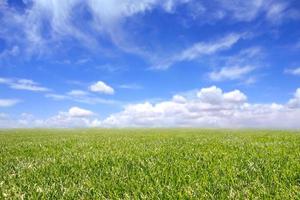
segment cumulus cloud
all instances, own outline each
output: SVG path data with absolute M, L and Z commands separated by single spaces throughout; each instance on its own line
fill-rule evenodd
M 247 97 L 243 92 L 236 90 L 225 92 L 222 89 L 215 86 L 201 89 L 195 93 L 194 97 L 189 96 L 175 95 L 169 100 L 153 103 L 147 102 L 127 105 L 121 112 L 115 113 L 103 119 L 99 119 L 92 111 L 76 107 L 72 107 L 66 112 L 60 112 L 56 115 L 47 119 L 37 119 L 32 116 L 27 114 L 15 119 L 10 119 L 6 116 L 0 119 L 0 126 L 3 127 L 205 127 L 228 128 L 300 128 L 299 122 L 300 112 L 300 87 L 296 90 L 294 97 L 285 104 L 269 103 L 264 104 L 252 103 L 247 102 Z
M 96 115 L 92 111 L 85 109 L 77 107 L 72 107 L 67 111 L 61 111 L 57 114 L 53 116 L 46 119 L 40 119 L 29 113 L 22 113 L 18 116 L 11 116 L 4 114 L 2 118 L 0 115 L 0 128 L 17 128 L 40 127 L 55 127 L 59 128 L 82 127 L 91 127 Z
M 289 103 L 288 101 L 288 106 L 292 108 L 299 108 L 300 106 L 300 88 L 298 88 L 294 94 L 294 98 L 290 99 Z
M 19 79 L 5 78 L 1 78 L 0 76 L 0 84 L 8 85 L 11 89 L 22 90 L 26 90 L 36 92 L 45 92 L 50 91 L 50 89 L 45 87 L 41 86 L 37 83 L 32 80 L 26 79 Z
M 0 107 L 10 107 L 15 105 L 21 101 L 17 99 L 0 99 Z
M 101 126 L 120 126 L 124 127 L 129 126 L 142 126 L 162 127 L 166 126 L 185 127 L 220 127 L 237 128 L 244 127 L 267 128 L 299 128 L 298 118 L 300 115 L 300 108 L 294 106 L 293 109 L 286 104 L 278 104 L 274 103 L 266 104 L 251 104 L 247 102 L 247 96 L 239 90 L 224 92 L 219 88 L 214 86 L 207 88 L 203 88 L 197 92 L 197 98 L 193 98 L 187 99 L 183 96 L 177 95 L 170 101 L 163 101 L 158 103 L 152 104 L 148 102 L 126 106 L 122 112 L 113 114 L 101 122 Z M 298 89 L 295 98 L 299 96 Z
M 239 66 L 235 66 L 233 67 L 224 67 L 222 68 L 218 71 L 214 71 L 209 73 L 209 78 L 214 81 L 234 80 L 237 80 L 242 78 L 246 75 L 253 71 L 256 68 L 252 66 L 242 66 L 244 67 Z
M 89 89 L 90 91 L 100 93 L 107 94 L 111 95 L 114 94 L 114 89 L 110 86 L 102 81 L 99 81 L 95 83 L 90 86 Z
M 92 111 L 84 109 L 77 107 L 73 107 L 69 109 L 68 114 L 71 117 L 87 117 L 92 116 L 95 114 Z

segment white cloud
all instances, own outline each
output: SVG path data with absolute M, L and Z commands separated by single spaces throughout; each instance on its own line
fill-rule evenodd
M 294 98 L 290 99 L 289 103 L 288 101 L 288 106 L 292 108 L 299 108 L 300 106 L 300 88 L 298 88 L 294 94 Z
M 226 93 L 223 94 L 223 97 L 225 101 L 234 103 L 245 102 L 246 102 L 247 98 L 247 96 L 238 90 L 236 90 Z
M 299 120 L 300 116 L 300 88 L 297 89 L 292 99 L 286 104 L 269 103 L 263 104 L 251 103 L 247 102 L 247 96 L 239 90 L 224 92 L 216 86 L 207 88 L 203 88 L 196 92 L 195 97 L 189 97 L 175 94 L 171 100 L 154 103 L 147 102 L 127 105 L 121 112 L 112 114 L 104 119 L 100 119 L 91 111 L 76 107 L 72 107 L 66 112 L 60 112 L 56 115 L 47 119 L 35 119 L 32 115 L 24 114 L 14 119 L 10 119 L 6 116 L 0 120 L 0 127 L 96 127 L 94 126 L 103 127 L 207 127 L 230 128 L 300 128 Z
M 223 98 L 223 93 L 221 89 L 216 87 L 217 86 L 211 86 L 213 87 L 205 88 L 201 89 L 197 94 L 197 96 L 202 102 L 207 103 L 218 104 L 222 102 Z
M 0 107 L 10 107 L 15 105 L 21 101 L 17 99 L 0 99 Z
M 245 22 L 249 22 L 254 20 L 260 17 L 272 23 L 277 23 L 282 21 L 285 19 L 289 19 L 298 18 L 298 12 L 294 10 L 292 6 L 290 5 L 292 1 L 270 0 L 254 0 L 250 1 L 238 0 L 229 2 L 225 0 L 218 0 L 214 1 L 217 5 L 214 6 L 213 9 L 209 9 L 207 12 L 203 13 L 204 16 L 207 15 L 214 20 L 218 20 L 226 18 L 230 20 Z M 294 16 L 296 12 L 297 17 Z M 216 14 L 220 12 L 222 14 Z
M 240 21 L 250 21 L 254 19 L 255 18 L 262 7 L 263 5 L 263 0 L 245 1 L 239 0 L 241 1 L 230 2 L 226 1 L 222 0 L 224 1 L 221 1 L 224 7 L 227 11 L 231 12 L 233 18 Z
M 256 68 L 252 66 L 245 66 L 241 67 L 239 66 L 235 66 L 233 67 L 224 67 L 222 68 L 218 71 L 214 71 L 210 73 L 209 74 L 209 78 L 214 81 L 235 80 L 237 80 L 242 78 L 246 75 L 253 71 Z
M 68 94 L 46 94 L 45 97 L 48 98 L 52 99 L 56 101 L 61 101 L 66 100 L 71 101 L 88 104 L 120 104 L 120 102 L 114 100 L 101 98 L 93 96 L 89 94 L 83 95 L 76 95 L 78 96 L 71 95 L 67 93 Z
M 272 23 L 275 24 L 281 23 L 285 20 L 299 20 L 300 18 L 300 13 L 298 8 L 298 10 L 291 6 L 290 6 L 288 1 L 282 2 L 284 1 L 279 1 L 277 2 L 275 1 L 266 8 L 266 19 Z
M 106 94 L 112 95 L 113 93 L 114 95 L 114 90 L 113 88 L 102 81 L 99 81 L 95 83 L 90 86 L 89 89 L 90 91 L 95 92 Z
M 66 94 L 70 96 L 76 96 L 74 97 L 79 96 L 85 96 L 89 94 L 85 91 L 79 90 L 72 90 Z
M 187 101 L 186 98 L 180 95 L 174 95 L 172 99 L 174 102 L 181 103 L 185 103 Z
M 201 101 L 202 102 L 216 105 L 219 104 L 226 102 L 227 103 L 242 103 L 246 101 L 247 99 L 246 95 L 241 92 L 238 90 L 230 91 L 232 92 L 223 93 L 223 91 L 215 86 L 210 86 L 212 87 L 201 89 L 197 94 L 197 96 Z
M 225 37 L 217 39 L 217 40 L 206 42 L 201 42 L 193 44 L 192 46 L 188 48 L 166 60 L 163 60 L 158 63 L 152 68 L 156 69 L 166 69 L 170 67 L 172 65 L 178 62 L 195 60 L 196 59 L 202 56 L 207 55 L 211 55 L 216 53 L 222 51 L 229 49 L 241 39 L 246 35 L 244 34 L 239 34 L 234 33 L 230 34 L 225 36 Z
M 23 113 L 18 116 L 9 116 L 7 115 L 3 118 L 0 117 L 0 127 L 5 128 L 17 128 L 40 127 L 55 127 L 59 128 L 82 127 L 88 127 L 93 126 L 92 124 L 97 122 L 95 118 L 94 119 L 95 114 L 91 111 L 77 107 L 72 107 L 66 112 L 60 112 L 56 115 L 48 118 L 46 119 L 39 119 L 37 118 L 33 115 L 29 113 Z
M 20 12 L 12 6 L 6 3 L 1 4 L 0 8 L 1 16 L 0 24 L 3 28 L 0 32 L 8 41 L 18 42 L 25 49 L 26 53 L 47 54 L 50 49 L 56 48 L 52 43 L 65 39 L 67 37 L 71 37 L 80 42 L 84 46 L 91 49 L 104 50 L 101 46 L 102 40 L 109 38 L 115 45 L 121 49 L 130 51 L 137 48 L 128 46 L 126 40 L 126 29 L 123 28 L 123 22 L 127 18 L 150 11 L 156 8 L 161 8 L 167 12 L 171 11 L 179 4 L 187 3 L 189 0 L 169 0 L 165 2 L 157 0 L 120 0 L 88 0 L 84 1 L 76 0 L 68 0 L 64 1 L 56 0 L 27 0 L 23 1 L 25 5 L 24 12 Z M 86 23 L 76 23 L 83 19 L 87 14 L 91 16 L 89 19 L 84 19 Z M 44 28 L 47 23 L 47 29 Z M 46 29 L 47 34 L 44 33 Z
M 252 84 L 258 81 L 260 76 L 262 76 L 259 71 L 264 67 L 269 66 L 265 59 L 265 52 L 262 47 L 257 46 L 253 46 L 255 47 L 251 47 L 244 49 L 240 50 L 239 52 L 233 55 L 219 56 L 215 56 L 211 57 L 209 62 L 213 70 L 206 74 L 205 73 L 206 77 L 212 81 L 238 81 L 242 84 Z
M 8 116 L 6 113 L 0 113 L 0 120 L 6 119 Z
M 119 88 L 126 89 L 137 90 L 142 89 L 142 86 L 141 86 L 137 84 L 123 84 L 119 86 Z
M 10 47 L 12 48 L 7 49 L 2 52 L 0 52 L 0 58 L 2 59 L 6 59 L 8 57 L 15 57 L 20 53 L 20 49 L 19 47 L 15 45 L 15 46 Z
M 18 79 L 4 78 L 0 78 L 0 84 L 3 84 L 7 85 L 12 89 L 21 90 L 25 90 L 37 92 L 43 92 L 50 91 L 50 89 L 41 86 L 37 83 L 32 80 L 26 79 Z
M 298 68 L 291 69 L 287 69 L 286 68 L 285 73 L 293 75 L 295 75 L 299 76 L 300 74 L 300 67 Z
M 292 109 L 287 105 L 273 103 L 267 104 L 253 104 L 247 103 L 247 96 L 238 90 L 229 91 L 224 93 L 221 89 L 214 86 L 207 88 L 202 88 L 197 94 L 197 99 L 187 99 L 183 97 L 176 97 L 169 101 L 164 101 L 154 104 L 148 102 L 126 106 L 122 112 L 113 114 L 101 122 L 101 126 L 119 126 L 123 127 L 130 126 L 150 126 L 159 127 L 163 126 L 188 127 L 218 127 L 237 128 L 244 127 L 267 128 L 299 128 L 300 126 L 297 119 L 300 117 L 300 107 L 295 107 Z M 300 93 L 300 90 L 297 90 L 297 97 Z
M 57 101 L 64 100 L 68 100 L 72 99 L 70 96 L 57 94 L 46 94 L 45 96 L 46 98 L 50 98 Z
M 181 5 L 186 5 L 191 9 L 191 18 L 198 17 L 200 23 L 227 19 L 235 21 L 252 21 L 260 16 L 270 21 L 282 21 L 283 18 L 295 18 L 300 16 L 299 12 L 295 9 L 290 8 L 289 2 L 284 2 L 277 0 L 256 0 L 250 1 L 238 0 L 230 2 L 223 0 L 214 0 L 208 3 L 204 1 L 182 0 L 169 0 L 165 1 L 155 0 L 109 0 L 88 0 L 84 1 L 76 0 L 68 0 L 64 1 L 56 0 L 28 0 L 23 1 L 26 6 L 22 12 L 5 2 L 1 4 L 0 8 L 1 16 L 0 25 L 2 28 L 0 35 L 7 41 L 8 47 L 6 52 L 10 52 L 15 55 L 21 52 L 30 54 L 34 53 L 38 55 L 49 54 L 50 50 L 62 47 L 59 45 L 52 45 L 69 38 L 74 39 L 84 46 L 94 51 L 101 52 L 105 51 L 103 41 L 108 39 L 119 49 L 129 52 L 145 56 L 153 54 L 153 50 L 148 51 L 140 47 L 126 26 L 134 16 L 140 16 L 156 9 L 159 9 L 168 13 L 175 13 L 177 7 Z M 191 59 L 193 52 L 185 52 L 190 55 L 182 55 L 182 59 Z M 156 63 L 164 65 L 156 68 L 167 68 L 168 63 Z M 197 48 L 202 49 L 195 44 L 194 51 L 198 51 Z M 84 18 L 89 14 L 90 18 Z M 84 23 L 79 19 L 85 19 Z M 135 27 L 138 31 L 140 27 Z
M 84 109 L 77 107 L 73 107 L 71 108 L 70 108 L 68 112 L 69 116 L 74 117 L 89 117 L 94 115 L 94 113 L 92 111 Z

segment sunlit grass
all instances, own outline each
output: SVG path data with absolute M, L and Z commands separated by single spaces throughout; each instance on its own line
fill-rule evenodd
M 19 198 L 34 199 L 177 199 L 300 199 L 300 132 L 256 130 L 212 130 L 190 129 L 89 129 L 67 130 L 51 130 L 35 129 L 33 130 L 20 130 L 0 131 L 0 199 L 15 199 Z

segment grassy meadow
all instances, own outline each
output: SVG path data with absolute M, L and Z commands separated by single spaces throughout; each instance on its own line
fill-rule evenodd
M 30 129 L 24 130 L 0 130 L 0 199 L 300 199 L 300 132 L 294 131 L 246 130 L 215 130 L 193 129 L 78 129 L 70 130 Z

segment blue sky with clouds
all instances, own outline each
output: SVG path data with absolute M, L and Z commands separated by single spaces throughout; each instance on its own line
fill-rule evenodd
M 296 0 L 257 0 L 249 1 L 237 0 L 233 1 L 217 0 L 208 1 L 196 0 L 168 0 L 164 1 L 152 0 L 70 0 L 66 1 L 52 0 L 0 0 L 0 127 L 45 127 L 102 126 L 106 127 L 131 126 L 188 126 L 211 127 L 259 127 L 300 128 L 297 120 L 300 116 L 300 52 L 300 2 Z

